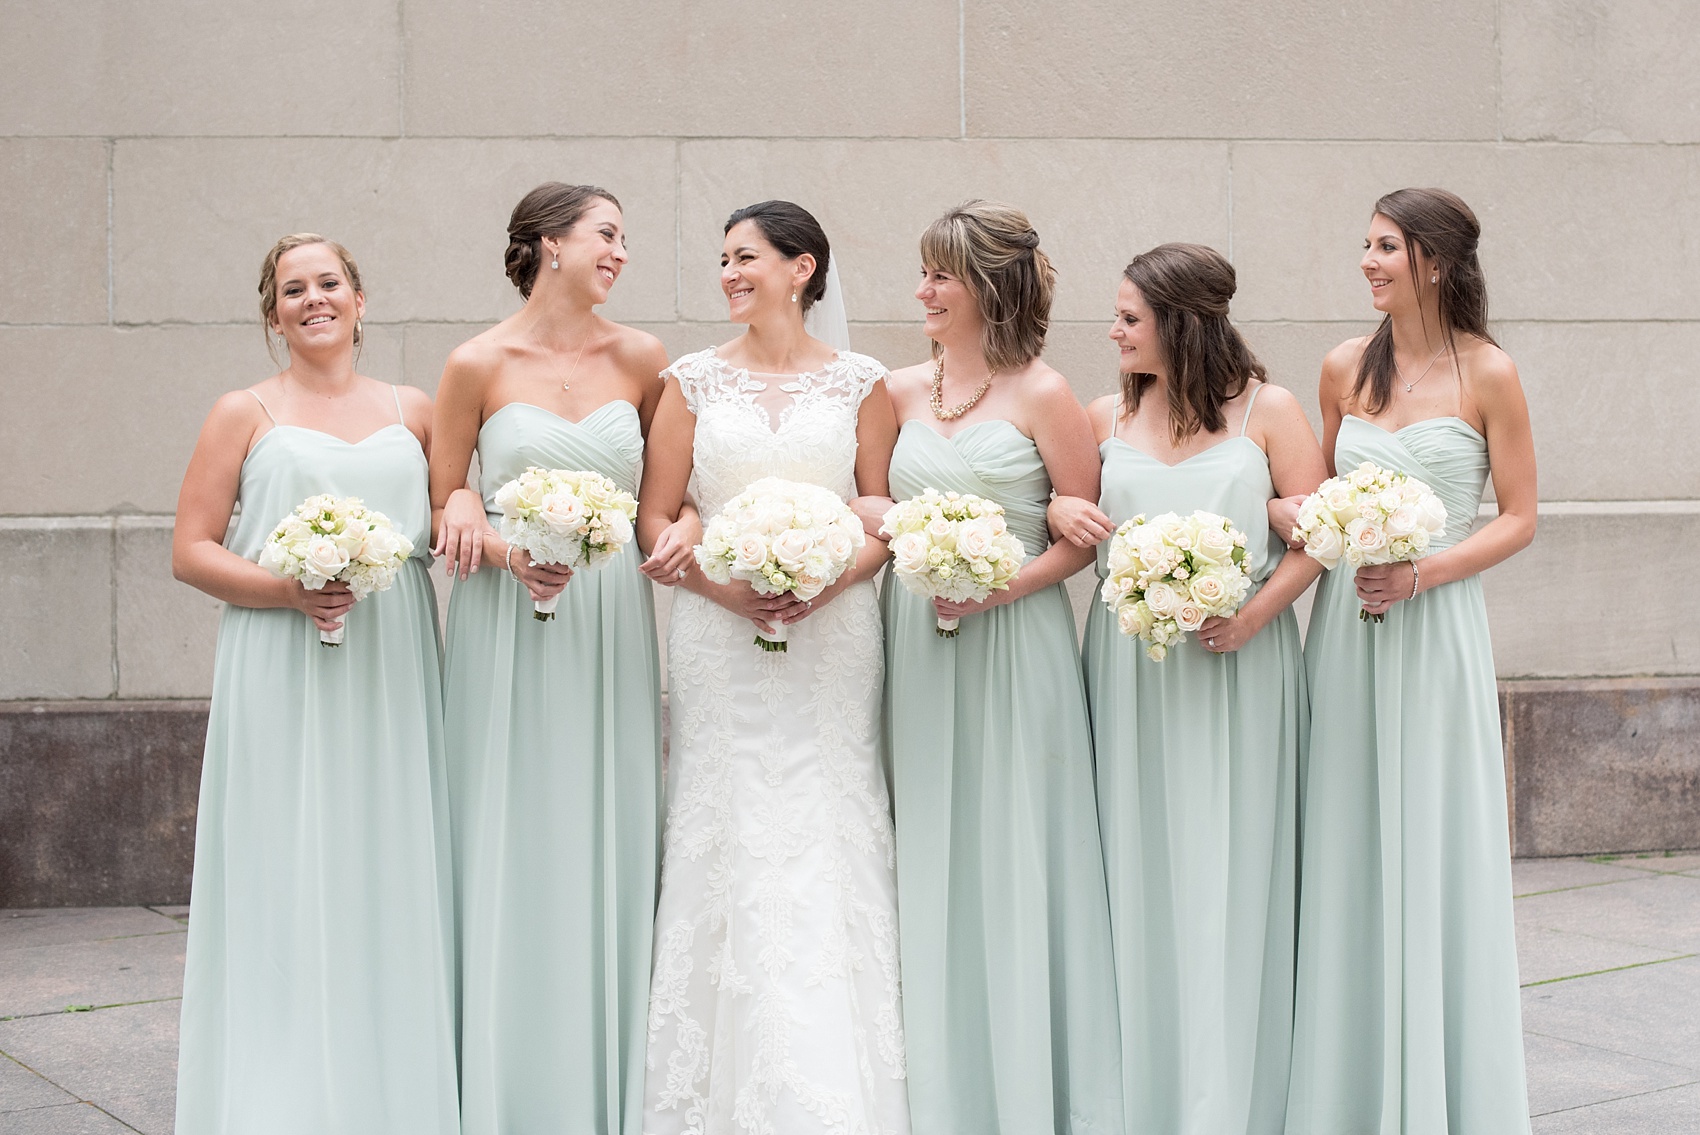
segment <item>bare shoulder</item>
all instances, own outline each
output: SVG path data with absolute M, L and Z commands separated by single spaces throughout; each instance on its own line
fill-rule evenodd
M 903 367 L 890 369 L 888 373 L 888 382 L 895 393 L 921 389 L 930 387 L 934 366 L 929 362 L 925 362 Z
M 1052 407 L 1061 402 L 1067 402 L 1079 407 L 1078 396 L 1065 376 L 1041 360 L 1035 358 L 1019 376 L 1019 390 L 1024 403 L 1035 408 Z
M 1326 354 L 1323 361 L 1319 382 L 1319 400 L 1325 404 L 1331 401 L 1338 403 L 1345 400 L 1354 383 L 1361 360 L 1370 340 L 1370 336 L 1361 336 L 1340 343 Z
M 1516 365 L 1507 353 L 1496 344 L 1472 337 L 1460 349 L 1459 354 L 1465 379 L 1472 393 L 1490 395 L 1505 392 L 1508 387 L 1517 387 L 1520 381 Z
M 660 339 L 649 332 L 617 323 L 610 323 L 609 328 L 614 333 L 613 352 L 623 369 L 642 370 L 654 377 L 667 365 L 667 352 Z
M 1110 394 L 1093 399 L 1087 406 L 1087 414 L 1092 423 L 1097 438 L 1101 443 L 1114 433 L 1114 417 L 1120 394 Z
M 1257 388 L 1256 410 L 1267 412 L 1271 411 L 1282 414 L 1297 413 L 1303 416 L 1303 408 L 1298 397 L 1285 387 L 1273 382 L 1265 380 Z
M 228 434 L 246 436 L 268 422 L 267 415 L 259 400 L 264 397 L 266 382 L 261 382 L 252 387 L 229 391 L 218 398 L 209 412 L 205 424 L 206 431 L 221 436 Z
M 429 416 L 433 405 L 433 399 L 425 390 L 401 382 L 393 387 L 402 406 L 404 415 L 411 416 L 417 412 Z

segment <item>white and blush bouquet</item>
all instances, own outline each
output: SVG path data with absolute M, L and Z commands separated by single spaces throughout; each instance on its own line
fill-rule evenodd
M 1292 537 L 1304 541 L 1306 553 L 1331 571 L 1343 562 L 1352 568 L 1417 560 L 1426 554 L 1433 538 L 1443 535 L 1448 517 L 1444 504 L 1426 483 L 1399 472 L 1386 470 L 1368 461 L 1348 473 L 1326 480 L 1301 505 Z M 1382 622 L 1385 616 L 1360 610 L 1360 619 Z
M 497 490 L 494 500 L 502 515 L 499 532 L 505 542 L 525 552 L 535 564 L 561 564 L 573 569 L 598 567 L 618 554 L 632 539 L 637 506 L 634 498 L 603 475 L 593 472 L 532 467 Z M 534 618 L 542 622 L 553 619 L 559 597 L 534 602 Z
M 747 582 L 760 594 L 775 595 L 789 592 L 808 602 L 834 583 L 853 562 L 866 540 L 860 520 L 836 494 L 821 486 L 770 477 L 755 482 L 725 504 L 707 526 L 701 543 L 695 549 L 695 558 L 709 580 L 724 584 L 735 578 Z M 787 651 L 785 625 L 773 622 L 768 632 L 758 633 L 754 643 L 768 651 Z
M 1241 607 L 1251 582 L 1243 567 L 1247 538 L 1222 516 L 1197 510 L 1185 517 L 1169 512 L 1148 520 L 1142 513 L 1121 525 L 1111 538 L 1107 561 L 1108 573 L 1100 590 L 1101 599 L 1115 616 L 1120 633 L 1145 641 L 1147 657 L 1158 662 L 1210 617 L 1230 617 Z
M 389 588 L 413 550 L 413 542 L 396 530 L 385 514 L 366 508 L 359 498 L 320 494 L 307 499 L 277 525 L 260 551 L 259 564 L 280 577 L 297 580 L 307 590 L 318 590 L 334 580 L 347 583 L 356 601 Z M 321 644 L 339 647 L 344 641 L 345 625 L 332 631 L 320 630 Z
M 994 591 L 1007 589 L 1018 574 L 1025 552 L 1022 541 L 1008 530 L 1001 504 L 976 496 L 927 488 L 921 494 L 895 504 L 884 516 L 881 532 L 890 537 L 894 577 L 914 594 L 956 602 L 983 601 Z M 959 634 L 959 619 L 937 619 L 937 634 L 948 639 Z

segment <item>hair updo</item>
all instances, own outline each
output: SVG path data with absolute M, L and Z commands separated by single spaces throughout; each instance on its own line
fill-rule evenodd
M 1056 273 L 1045 253 L 1041 250 L 1039 236 L 1024 213 L 1014 207 L 972 199 L 948 212 L 926 228 L 919 243 L 923 264 L 961 279 L 973 295 L 985 324 L 980 351 L 993 371 L 1009 371 L 1023 366 L 1042 352 L 1047 333 Z M 943 349 L 935 343 L 933 349 L 935 356 Z
M 822 227 L 813 215 L 797 204 L 783 200 L 767 200 L 736 210 L 726 221 L 722 233 L 728 233 L 737 224 L 748 221 L 755 225 L 769 243 L 787 260 L 795 260 L 806 252 L 814 258 L 815 266 L 812 274 L 799 290 L 799 305 L 803 315 L 824 295 L 830 258 L 830 245 Z
M 1456 333 L 1460 331 L 1494 344 L 1487 328 L 1487 296 L 1484 276 L 1477 253 L 1481 225 L 1472 210 L 1459 196 L 1440 188 L 1405 188 L 1388 193 L 1376 202 L 1373 213 L 1388 218 L 1405 236 L 1408 265 L 1413 289 L 1419 293 L 1426 282 L 1420 279 L 1413 251 L 1419 249 L 1432 260 L 1438 282 L 1440 330 L 1446 345 L 1456 353 Z M 1389 406 L 1396 372 L 1390 315 L 1384 317 L 1362 354 L 1351 394 L 1369 414 L 1377 414 Z
M 1157 338 L 1168 367 L 1167 395 L 1172 439 L 1177 445 L 1201 430 L 1212 434 L 1226 429 L 1225 404 L 1244 392 L 1252 379 L 1267 381 L 1267 372 L 1229 320 L 1229 305 L 1238 285 L 1235 269 L 1219 252 L 1205 245 L 1167 242 L 1135 257 L 1124 270 L 1124 278 L 1136 287 L 1153 314 Z M 1124 412 L 1130 414 L 1157 376 L 1146 371 L 1121 376 Z
M 267 253 L 262 263 L 258 288 L 262 318 L 262 329 L 265 335 L 268 354 L 275 362 L 279 362 L 271 330 L 277 319 L 278 298 L 277 289 L 277 266 L 281 256 L 294 249 L 311 244 L 323 244 L 330 248 L 340 261 L 349 285 L 356 294 L 363 294 L 359 270 L 350 253 L 340 243 L 315 233 L 294 233 L 280 238 Z M 353 340 L 357 355 L 363 341 L 363 333 L 357 319 Z
M 564 236 L 596 200 L 604 200 L 620 209 L 620 203 L 610 192 L 597 186 L 546 182 L 527 193 L 512 210 L 508 227 L 509 242 L 504 257 L 505 273 L 524 298 L 529 298 L 544 258 L 541 241 L 544 236 Z

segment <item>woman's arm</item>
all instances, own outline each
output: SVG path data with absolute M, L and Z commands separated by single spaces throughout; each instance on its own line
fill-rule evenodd
M 245 456 L 266 425 L 262 409 L 245 390 L 224 395 L 215 405 L 204 424 L 188 466 L 180 492 L 173 535 L 172 567 L 175 578 L 216 598 L 238 606 L 261 609 L 292 608 L 307 614 L 322 630 L 334 630 L 354 602 L 346 584 L 334 583 L 312 592 L 293 580 L 283 579 L 222 546 L 234 510 Z
M 1115 526 L 1107 515 L 1101 511 L 1096 501 L 1062 494 L 1059 489 L 1047 511 L 1047 523 L 1054 541 L 1067 540 L 1082 548 L 1093 548 L 1114 533 Z M 1097 446 L 1101 447 L 1114 433 L 1114 417 L 1118 396 L 1108 395 L 1094 400 L 1086 409 Z
M 857 426 L 857 450 L 855 480 L 857 496 L 848 502 L 861 520 L 870 542 L 884 545 L 886 538 L 880 533 L 884 515 L 895 503 L 890 495 L 889 468 L 898 433 L 898 423 L 886 379 L 875 383 L 859 408 Z
M 1356 368 L 1368 339 L 1358 338 L 1340 344 L 1325 356 L 1319 380 L 1318 398 L 1323 422 L 1322 453 L 1326 478 L 1335 476 L 1334 455 L 1337 436 L 1356 374 Z M 1271 530 L 1293 550 L 1303 549 L 1303 542 L 1293 537 L 1297 514 L 1306 494 L 1285 494 L 1271 500 L 1268 509 Z
M 1483 418 L 1498 514 L 1493 520 L 1458 543 L 1418 561 L 1361 568 L 1357 572 L 1358 594 L 1371 614 L 1383 613 L 1396 602 L 1424 591 L 1483 572 L 1531 544 L 1536 530 L 1538 505 L 1535 451 L 1526 401 L 1514 363 L 1502 350 L 1485 344 L 1476 352 L 1465 388 Z M 1447 525 L 1467 532 L 1476 517 L 1447 517 Z
M 476 340 L 458 346 L 449 356 L 438 387 L 431 427 L 430 478 L 434 555 L 446 558 L 451 575 L 457 572 L 462 579 L 478 569 L 486 554 L 486 543 L 494 540 L 481 499 L 467 488 L 469 466 L 483 420 L 484 396 L 495 366 L 494 354 Z M 507 551 L 506 547 L 489 549 L 500 560 Z

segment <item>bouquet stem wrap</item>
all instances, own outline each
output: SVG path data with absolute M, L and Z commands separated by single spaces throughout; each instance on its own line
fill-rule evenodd
M 396 530 L 384 514 L 366 508 L 360 499 L 322 494 L 307 499 L 277 525 L 262 548 L 258 563 L 280 577 L 296 580 L 307 590 L 319 590 L 331 582 L 346 582 L 356 602 L 371 594 L 388 589 L 413 550 L 412 542 Z M 347 626 L 341 622 L 335 629 L 319 631 L 320 644 L 330 647 L 342 646 Z
M 709 580 L 723 584 L 739 578 L 763 595 L 791 594 L 810 602 L 830 586 L 853 564 L 866 539 L 859 519 L 835 493 L 821 486 L 768 477 L 757 481 L 726 503 L 709 523 L 694 556 Z M 787 652 L 788 628 L 783 624 L 769 623 L 769 630 L 757 633 L 753 644 L 768 652 Z

